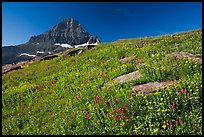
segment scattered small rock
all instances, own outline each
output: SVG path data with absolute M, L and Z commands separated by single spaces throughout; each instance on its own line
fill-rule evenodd
M 120 63 L 124 63 L 130 61 L 130 60 L 135 58 L 137 56 L 133 55 L 132 56 L 123 58 L 119 60 Z
M 113 79 L 113 81 L 116 81 L 122 83 L 128 82 L 132 80 L 137 79 L 143 76 L 137 71 L 135 71 L 130 73 L 129 73 L 118 77 Z
M 138 94 L 145 93 L 145 94 L 153 92 L 156 90 L 160 90 L 159 89 L 168 87 L 168 86 L 173 84 L 177 81 L 168 81 L 164 82 L 152 82 L 140 85 L 133 86 L 132 89 L 132 93 L 136 93 Z
M 195 61 L 200 65 L 202 65 L 202 59 L 201 59 L 197 57 L 196 56 L 196 55 L 185 52 L 174 52 L 170 54 L 167 54 L 167 56 L 175 56 L 177 58 L 189 58 Z

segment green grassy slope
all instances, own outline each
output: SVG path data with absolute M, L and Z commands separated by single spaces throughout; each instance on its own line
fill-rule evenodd
M 176 59 L 164 55 L 177 51 L 182 51 L 194 54 L 201 58 L 202 56 L 202 30 L 190 31 L 173 36 L 169 35 L 155 37 L 121 40 L 110 43 L 102 43 L 90 50 L 86 51 L 82 54 L 65 58 L 55 58 L 51 60 L 38 62 L 31 64 L 23 69 L 12 71 L 2 76 L 2 134 L 101 134 L 198 134 L 202 134 L 202 68 L 195 62 L 189 59 Z M 178 80 L 177 84 L 170 86 L 166 89 L 162 89 L 153 94 L 143 97 L 139 95 L 130 95 L 131 90 L 131 86 L 151 82 L 159 82 L 168 80 Z M 111 82 L 113 78 L 136 70 L 140 71 L 143 77 L 124 84 L 115 83 L 111 86 L 107 86 L 106 83 Z M 147 63 L 143 66 L 137 66 L 134 59 L 128 62 L 121 64 L 118 59 L 133 55 Z M 188 95 L 183 94 L 187 90 Z

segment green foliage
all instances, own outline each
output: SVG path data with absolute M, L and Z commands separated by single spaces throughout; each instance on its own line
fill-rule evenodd
M 12 71 L 2 76 L 2 135 L 9 135 L 24 134 L 29 135 L 33 134 L 42 135 L 85 134 L 129 134 L 138 135 L 142 134 L 149 135 L 165 135 L 174 134 L 172 135 L 202 134 L 202 69 L 197 63 L 189 59 L 177 59 L 173 57 L 168 57 L 164 55 L 177 51 L 182 51 L 191 53 L 201 57 L 202 53 L 202 31 L 190 31 L 183 34 L 176 34 L 175 36 L 167 35 L 156 37 L 122 40 L 110 43 L 102 43 L 92 49 L 84 51 L 82 54 L 65 58 L 55 58 L 50 60 L 33 63 L 23 69 Z M 132 91 L 131 86 L 139 84 L 158 81 L 159 82 L 168 80 L 179 80 L 176 84 L 172 85 L 165 89 L 161 89 L 152 94 L 145 96 L 129 94 Z M 144 76 L 140 79 L 137 79 L 123 84 L 115 83 L 107 87 L 107 83 L 112 81 L 112 79 L 121 75 L 125 74 L 137 70 Z M 128 62 L 121 64 L 118 60 L 124 57 L 132 56 L 133 55 L 137 56 Z M 141 66 L 136 65 L 135 60 L 139 58 L 147 64 Z

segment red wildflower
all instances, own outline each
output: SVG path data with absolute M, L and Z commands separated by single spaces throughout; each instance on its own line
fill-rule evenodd
M 45 125 L 44 121 L 42 119 L 42 125 Z
M 187 97 L 189 98 L 190 97 L 190 93 L 187 93 Z
M 99 125 L 101 122 L 99 119 L 98 121 Z
M 175 107 L 175 103 L 173 101 L 172 106 L 173 109 Z
M 51 121 L 54 122 L 54 118 L 52 117 Z
M 132 114 L 134 114 L 134 110 L 132 110 Z
M 183 93 L 186 94 L 187 92 L 186 88 L 183 88 Z
M 117 119 L 120 120 L 120 116 L 118 114 Z
M 124 126 L 120 126 L 121 130 L 123 127 Z
M 118 118 L 117 117 L 117 115 L 114 115 L 114 119 Z
M 126 104 L 124 104 L 124 108 L 127 109 L 128 108 Z
M 184 125 L 186 125 L 186 121 L 184 121 Z
M 88 79 L 86 79 L 84 83 L 88 83 Z
M 104 98 L 101 99 L 103 103 L 105 100 Z
M 132 135 L 132 131 L 130 131 L 130 135 Z
M 120 111 L 123 115 L 124 113 L 124 109 L 122 108 L 120 108 Z
M 176 126 L 178 126 L 178 122 L 179 123 L 177 119 L 176 121 Z
M 108 101 L 110 104 L 112 102 L 112 98 L 111 97 Z
M 110 114 L 106 113 L 106 117 L 109 117 L 109 115 Z
M 192 121 L 192 126 L 193 130 L 195 128 L 194 124 L 194 121 Z
M 173 123 L 172 125 L 172 121 L 170 121 L 170 129 L 172 129 Z
M 99 96 L 95 96 L 94 99 L 94 101 L 98 102 L 100 99 L 100 97 Z
M 122 116 L 122 120 L 124 120 L 124 118 L 126 117 Z
M 116 125 L 114 124 L 116 123 L 112 122 L 112 126 Z
M 72 116 L 74 119 L 74 112 L 72 112 Z
M 87 111 L 86 113 L 86 120 L 90 119 L 89 118 L 89 115 Z
M 118 98 L 117 97 L 114 99 L 115 103 L 118 102 Z
M 176 93 L 179 94 L 178 88 L 176 88 Z
M 169 104 L 168 102 L 168 107 L 171 108 L 170 102 Z

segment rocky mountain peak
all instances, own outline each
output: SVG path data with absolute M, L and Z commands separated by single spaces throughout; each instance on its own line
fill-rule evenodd
M 59 43 L 65 43 L 71 45 L 76 45 L 86 43 L 93 43 L 101 41 L 95 36 L 92 36 L 87 32 L 83 29 L 79 22 L 73 18 L 66 18 L 52 28 L 46 32 L 40 35 L 36 36 L 32 36 L 28 42 L 34 43 L 38 43 L 43 42 L 52 44 Z

